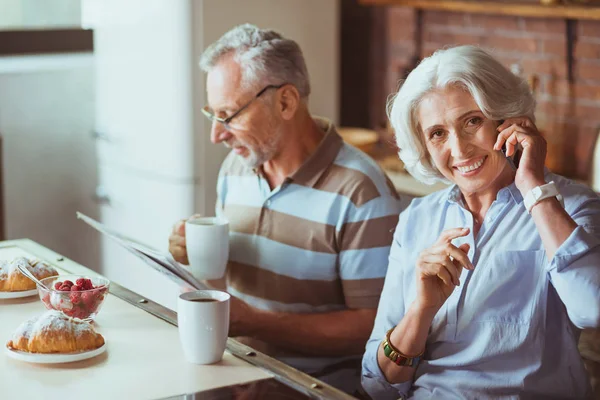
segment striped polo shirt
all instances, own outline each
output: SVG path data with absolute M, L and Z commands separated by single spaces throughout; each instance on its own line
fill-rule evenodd
M 331 123 L 322 119 L 315 119 L 326 134 L 317 148 L 298 170 L 286 179 L 279 187 L 272 189 L 259 170 L 248 168 L 240 158 L 232 152 L 226 158 L 219 173 L 217 215 L 228 218 L 230 226 L 230 251 L 227 275 L 227 291 L 255 307 L 266 310 L 297 313 L 328 312 L 347 309 L 377 308 L 387 268 L 389 251 L 401 206 L 400 199 L 388 178 L 371 158 L 343 141 Z M 253 341 L 252 345 L 272 355 L 283 355 L 275 348 L 260 346 Z

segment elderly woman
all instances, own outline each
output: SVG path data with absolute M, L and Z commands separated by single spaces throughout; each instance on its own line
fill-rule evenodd
M 363 360 L 363 387 L 375 399 L 406 397 L 443 399 L 516 397 L 535 398 L 590 397 L 590 385 L 576 345 L 580 328 L 597 327 L 600 323 L 600 200 L 590 189 L 544 169 L 546 146 L 533 121 L 535 103 L 527 85 L 484 51 L 468 45 L 439 51 L 425 60 L 410 74 L 391 104 L 390 119 L 395 131 L 401 157 L 410 173 L 421 182 L 445 181 L 454 184 L 447 189 L 413 201 L 400 217 L 390 255 L 390 260 L 376 320 Z M 512 159 L 517 148 L 523 150 L 516 168 Z

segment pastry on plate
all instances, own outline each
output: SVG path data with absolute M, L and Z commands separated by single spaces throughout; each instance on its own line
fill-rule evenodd
M 44 314 L 30 319 L 21 324 L 14 333 L 12 338 L 7 344 L 9 348 L 23 352 L 47 354 L 67 354 L 94 350 L 103 346 L 105 342 L 103 336 L 96 332 L 91 324 L 83 320 L 71 318 L 56 310 L 48 310 Z
M 27 269 L 39 280 L 52 276 L 57 276 L 58 272 L 51 266 L 41 261 L 33 259 L 29 260 L 23 257 L 13 259 L 11 262 L 0 261 L 0 292 L 13 292 L 33 290 L 36 289 L 36 284 L 20 272 L 17 267 L 19 264 L 24 266 Z

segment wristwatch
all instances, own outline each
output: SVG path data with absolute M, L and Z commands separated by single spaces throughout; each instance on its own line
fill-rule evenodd
M 553 181 L 549 182 L 549 183 L 535 187 L 529 191 L 526 195 L 524 199 L 524 204 L 526 209 L 529 214 L 531 213 L 531 209 L 537 204 L 544 199 L 552 197 L 556 197 L 564 209 L 564 200 L 562 196 L 558 191 L 557 187 Z

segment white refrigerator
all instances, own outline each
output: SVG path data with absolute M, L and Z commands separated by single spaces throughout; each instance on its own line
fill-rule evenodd
M 167 252 L 168 237 L 175 222 L 194 213 L 214 216 L 215 190 L 218 169 L 227 152 L 224 147 L 212 145 L 209 139 L 210 126 L 200 111 L 205 104 L 205 77 L 198 67 L 199 56 L 207 46 L 235 25 L 248 22 L 263 27 L 276 29 L 297 41 L 305 53 L 313 90 L 310 106 L 313 113 L 336 120 L 338 115 L 339 59 L 339 5 L 336 0 L 83 0 L 83 26 L 94 28 L 96 110 L 95 134 L 97 145 L 99 181 L 95 196 L 100 208 L 101 221 L 111 228 Z M 101 272 L 113 281 L 175 310 L 178 291 L 175 285 L 106 238 L 101 238 Z

